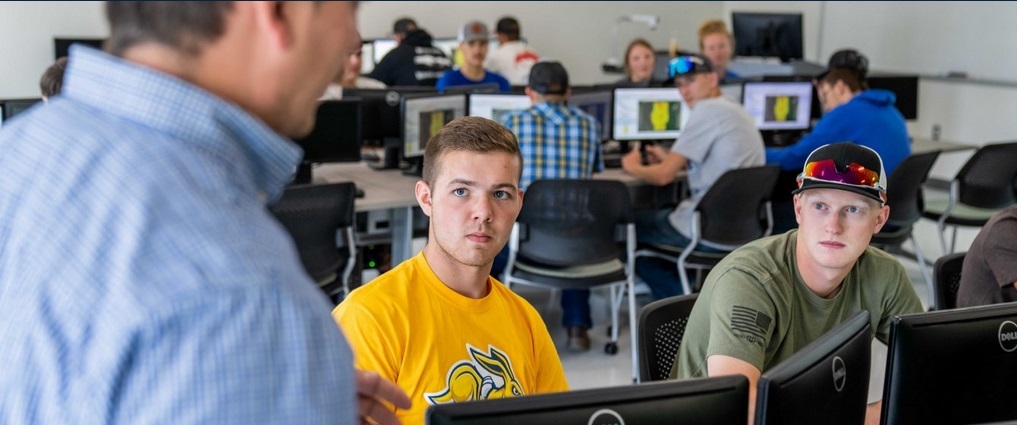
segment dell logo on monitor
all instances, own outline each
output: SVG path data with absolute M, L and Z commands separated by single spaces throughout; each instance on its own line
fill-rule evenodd
M 846 367 L 843 360 L 838 356 L 833 358 L 832 364 L 833 380 L 837 392 L 841 392 L 845 386 L 847 375 L 846 371 Z
M 1003 350 L 1008 353 L 1017 350 L 1017 324 L 1011 321 L 1004 321 L 999 328 L 999 342 Z
M 588 422 L 588 425 L 625 425 L 624 421 L 618 413 L 610 409 L 602 409 L 593 413 Z

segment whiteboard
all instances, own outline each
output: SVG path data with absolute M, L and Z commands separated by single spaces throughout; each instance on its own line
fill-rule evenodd
M 926 76 L 944 76 L 949 72 L 965 72 L 969 78 L 990 80 L 1017 81 L 1017 3 L 1007 2 L 823 2 L 821 40 L 823 62 L 836 50 L 849 47 L 857 48 L 869 58 L 871 69 L 916 73 Z

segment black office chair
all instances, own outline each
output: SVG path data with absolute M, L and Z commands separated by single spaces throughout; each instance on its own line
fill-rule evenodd
M 611 284 L 611 340 L 604 349 L 611 355 L 617 352 L 618 328 L 618 314 L 621 302 L 621 292 L 614 289 L 622 284 L 628 295 L 633 355 L 633 380 L 637 379 L 638 361 L 635 353 L 636 339 L 636 316 L 633 263 L 635 243 L 635 229 L 630 216 L 630 200 L 627 187 L 622 182 L 609 180 L 556 179 L 535 181 L 528 188 L 522 208 L 509 241 L 510 253 L 502 280 L 508 286 L 517 283 L 561 289 L 585 289 Z
M 966 252 L 951 254 L 941 257 L 936 261 L 934 266 L 935 280 L 935 290 L 936 296 L 934 300 L 930 302 L 930 311 L 937 310 L 947 310 L 957 308 L 956 299 L 959 288 L 963 264 Z
M 334 184 L 292 186 L 286 189 L 281 200 L 269 208 L 293 238 L 303 265 L 308 274 L 336 304 L 350 291 L 350 279 L 357 257 L 354 235 L 355 216 L 354 205 L 356 190 L 354 183 L 338 183 Z
M 926 180 L 929 172 L 940 153 L 939 150 L 925 153 L 911 155 L 901 162 L 889 177 L 887 191 L 887 204 L 890 208 L 889 217 L 886 224 L 881 231 L 873 236 L 870 244 L 885 250 L 898 249 L 909 238 L 919 267 L 928 286 L 931 302 L 935 299 L 935 293 L 932 276 L 928 269 L 923 253 L 913 235 L 913 226 L 922 216 L 924 209 L 924 204 L 922 186 Z
M 771 165 L 729 170 L 716 181 L 698 203 L 692 218 L 692 232 L 690 244 L 684 249 L 666 245 L 648 245 L 637 250 L 636 256 L 656 257 L 675 262 L 685 295 L 694 292 L 687 275 L 687 269 L 709 270 L 731 251 L 751 241 L 770 235 L 773 225 L 770 197 L 780 171 L 779 166 Z M 719 253 L 706 253 L 694 250 L 701 244 L 726 251 Z M 702 279 L 697 280 L 697 287 Z
M 1017 177 L 1017 142 L 984 145 L 978 149 L 964 165 L 951 183 L 948 200 L 927 201 L 924 216 L 937 222 L 943 256 L 952 253 L 955 247 L 957 226 L 981 227 L 997 212 L 1017 202 L 1017 196 L 1014 189 L 1014 182 Z M 946 224 L 954 227 L 950 245 L 946 243 L 945 230 Z
M 692 294 L 670 297 L 655 301 L 645 306 L 640 313 L 639 322 L 639 360 L 640 382 L 660 381 L 668 379 L 682 340 L 687 323 L 698 294 Z

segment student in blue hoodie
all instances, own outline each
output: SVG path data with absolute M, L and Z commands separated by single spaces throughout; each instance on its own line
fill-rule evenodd
M 781 165 L 782 174 L 775 189 L 772 201 L 775 234 L 797 227 L 790 194 L 797 186 L 795 177 L 802 171 L 802 165 L 813 150 L 827 144 L 847 141 L 868 147 L 876 151 L 882 159 L 884 168 L 888 176 L 911 152 L 910 141 L 903 116 L 895 106 L 895 93 L 880 89 L 867 89 L 866 78 L 868 67 L 868 60 L 857 51 L 847 49 L 836 52 L 830 59 L 827 70 L 818 76 L 814 82 L 824 113 L 811 132 L 793 145 L 782 148 L 766 148 L 766 163 Z
M 889 91 L 880 89 L 866 89 L 867 59 L 855 50 L 840 50 L 832 56 L 827 70 L 818 76 L 815 83 L 819 98 L 825 113 L 811 132 L 795 144 L 784 148 L 766 148 L 766 164 L 779 164 L 785 171 L 800 171 L 805 160 L 812 151 L 821 146 L 831 143 L 847 141 L 866 146 L 876 151 L 882 159 L 887 174 L 891 173 L 910 153 L 910 142 L 903 116 L 895 107 L 895 94 Z

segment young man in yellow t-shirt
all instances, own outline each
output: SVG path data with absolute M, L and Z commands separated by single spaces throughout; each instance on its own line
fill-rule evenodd
M 517 140 L 508 129 L 493 121 L 477 117 L 465 117 L 450 122 L 427 143 L 422 180 L 416 183 L 415 196 L 424 213 L 430 217 L 428 245 L 419 254 L 350 294 L 332 313 L 353 346 L 357 367 L 375 371 L 398 385 L 411 397 L 412 409 L 396 412 L 403 424 L 423 424 L 426 406 L 470 400 L 499 398 L 568 390 L 563 370 L 552 341 L 540 316 L 529 303 L 509 290 L 489 275 L 494 258 L 507 241 L 522 204 L 523 193 L 519 186 L 522 162 Z

